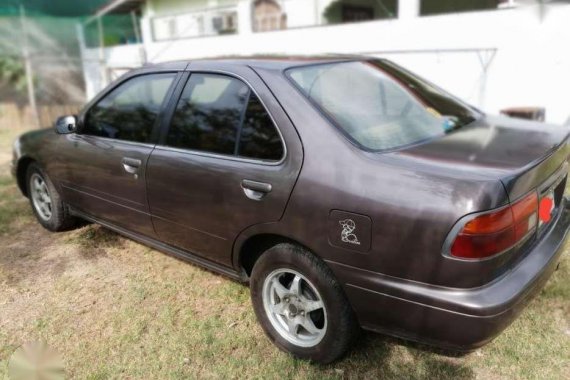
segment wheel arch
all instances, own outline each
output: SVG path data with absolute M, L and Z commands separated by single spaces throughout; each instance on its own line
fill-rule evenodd
M 27 171 L 30 165 L 36 162 L 36 160 L 28 156 L 23 156 L 18 160 L 16 168 L 16 178 L 18 187 L 22 194 L 27 197 L 29 195 L 27 190 L 26 177 Z
M 250 276 L 256 261 L 265 251 L 274 246 L 281 243 L 293 243 L 297 244 L 295 241 L 284 236 L 272 233 L 260 233 L 248 237 L 240 246 L 238 250 L 237 261 L 238 266 L 245 274 L 248 280 Z
M 302 247 L 321 259 L 322 259 L 314 250 L 302 243 L 294 239 L 278 233 L 268 232 L 260 232 L 247 237 L 242 242 L 237 248 L 237 254 L 234 259 L 234 263 L 245 276 L 248 281 L 255 264 L 261 255 L 270 248 L 281 243 L 287 243 Z

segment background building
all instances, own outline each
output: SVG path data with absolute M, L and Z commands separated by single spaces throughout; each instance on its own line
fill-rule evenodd
M 570 83 L 570 29 L 566 26 L 570 17 L 570 4 L 566 1 L 465 0 L 147 0 L 114 0 L 101 7 L 80 29 L 82 35 L 99 36 L 98 43 L 89 43 L 85 37 L 80 38 L 87 98 L 91 97 L 112 80 L 131 68 L 150 62 L 234 55 L 269 54 L 313 54 L 328 53 L 367 54 L 389 58 L 411 69 L 482 109 L 494 113 L 508 107 L 545 107 L 547 122 L 563 123 L 570 117 L 570 104 L 567 93 Z M 105 42 L 105 18 L 129 14 L 133 22 L 131 37 Z

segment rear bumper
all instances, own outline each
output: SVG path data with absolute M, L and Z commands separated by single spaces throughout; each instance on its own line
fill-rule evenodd
M 516 266 L 496 280 L 481 287 L 470 289 L 443 288 L 399 279 L 333 262 L 328 263 L 344 286 L 346 292 L 363 328 L 453 349 L 470 350 L 481 346 L 493 339 L 515 319 L 532 298 L 544 285 L 557 266 L 570 224 L 570 212 L 566 200 L 562 209 L 550 229 L 545 235 Z

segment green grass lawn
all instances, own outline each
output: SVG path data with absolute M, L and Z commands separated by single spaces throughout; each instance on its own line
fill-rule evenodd
M 570 378 L 570 256 L 566 251 L 559 268 L 545 288 L 516 321 L 492 343 L 466 356 L 448 356 L 423 346 L 366 332 L 354 349 L 345 359 L 327 366 L 315 365 L 295 359 L 277 350 L 266 338 L 257 323 L 250 305 L 248 288 L 232 281 L 133 242 L 95 225 L 88 225 L 71 232 L 52 234 L 42 229 L 34 220 L 27 200 L 20 195 L 8 172 L 10 143 L 18 132 L 0 130 L 0 290 L 0 378 L 6 378 L 7 362 L 14 350 L 26 342 L 44 340 L 62 356 L 68 378 L 88 379 L 219 378 L 310 378 L 499 379 L 503 378 L 556 379 Z

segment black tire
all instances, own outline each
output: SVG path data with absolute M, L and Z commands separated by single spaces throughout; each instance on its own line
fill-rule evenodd
M 360 332 L 358 324 L 353 311 L 340 285 L 335 278 L 332 272 L 323 261 L 302 247 L 287 243 L 283 243 L 272 247 L 262 254 L 255 264 L 251 275 L 250 286 L 253 307 L 259 322 L 270 339 L 280 349 L 297 357 L 324 364 L 337 360 L 345 354 Z M 263 295 L 265 281 L 270 282 L 273 274 L 282 269 L 294 271 L 302 275 L 307 281 L 302 281 L 305 287 L 314 287 L 317 292 L 316 299 L 321 299 L 325 307 L 321 318 L 326 319 L 326 324 L 322 323 L 324 333 L 317 344 L 309 347 L 304 347 L 293 343 L 284 337 L 287 333 L 281 333 L 275 328 L 270 319 L 275 320 L 265 308 Z M 285 302 L 294 303 L 287 296 Z M 277 303 L 281 304 L 282 300 L 278 297 Z M 305 318 L 304 311 L 301 318 Z M 311 318 L 315 318 L 311 311 Z M 278 318 L 287 318 L 283 316 Z
M 32 163 L 27 167 L 26 178 L 26 182 L 28 198 L 34 214 L 41 225 L 50 231 L 55 232 L 68 230 L 77 225 L 77 218 L 70 215 L 68 206 L 63 202 L 58 192 L 53 183 L 42 168 L 36 163 Z M 51 199 L 51 215 L 47 218 L 41 215 L 34 203 L 32 191 L 34 191 L 31 181 L 33 176 L 38 176 L 44 181 Z

